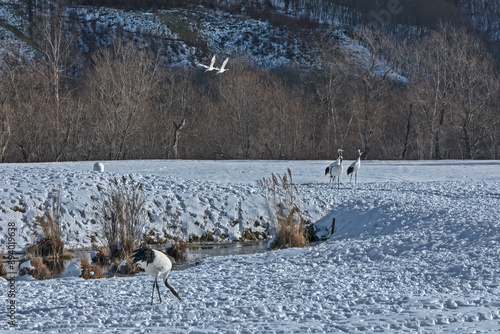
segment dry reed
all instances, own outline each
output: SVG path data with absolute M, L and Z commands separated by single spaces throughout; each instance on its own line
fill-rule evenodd
M 4 250 L 3 249 L 0 253 L 0 277 L 2 277 L 6 278 L 7 276 L 7 271 L 3 263 Z
M 111 259 L 126 259 L 136 246 L 140 237 L 147 218 L 147 214 L 145 208 L 145 198 L 142 185 L 134 181 L 132 177 L 122 176 L 121 180 L 116 179 L 108 186 L 108 191 L 103 193 L 98 208 L 98 222 L 102 228 L 103 241 L 109 252 Z
M 187 250 L 187 243 L 182 240 L 178 239 L 173 242 L 171 247 L 167 249 L 166 253 L 177 261 L 181 261 L 185 259 L 185 254 Z
M 59 189 L 53 192 L 52 206 L 50 210 L 46 210 L 42 216 L 35 217 L 35 226 L 41 229 L 43 237 L 39 239 L 40 235 L 37 236 L 39 240 L 28 248 L 28 253 L 32 254 L 37 257 L 60 259 L 64 257 L 64 242 L 61 233 L 61 190 Z
M 296 186 L 293 182 L 291 170 L 287 168 L 287 172 L 283 176 L 274 174 L 269 178 L 264 178 L 257 181 L 258 185 L 264 190 L 265 194 L 267 211 L 274 231 L 273 240 L 271 244 L 271 248 L 306 247 L 309 243 L 305 226 L 305 222 L 302 218 L 300 208 L 300 202 L 298 198 L 298 191 Z
M 31 265 L 34 269 L 30 269 L 26 268 L 21 269 L 19 273 L 20 276 L 27 274 L 28 274 L 35 278 L 35 279 L 42 280 L 49 278 L 52 274 L 52 273 L 45 263 L 44 263 L 42 258 L 40 257 L 30 255 L 29 254 L 28 259 L 29 260 Z
M 87 258 L 83 257 L 82 257 L 80 262 L 81 264 L 82 273 L 81 273 L 80 277 L 86 279 L 96 279 L 105 278 L 105 276 L 101 267 L 99 266 L 90 264 Z

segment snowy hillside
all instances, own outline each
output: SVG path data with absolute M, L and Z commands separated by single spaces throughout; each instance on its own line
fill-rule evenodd
M 233 333 L 307 332 L 316 333 L 355 332 L 497 333 L 500 326 L 500 163 L 496 161 L 362 161 L 357 186 L 350 184 L 344 174 L 340 190 L 330 189 L 323 174 L 327 161 L 123 161 L 105 163 L 105 173 L 91 172 L 92 163 L 1 164 L 0 183 L 1 223 L 14 220 L 22 232 L 25 220 L 47 201 L 49 190 L 60 185 L 64 191 L 63 199 L 70 237 L 83 237 L 89 227 L 75 218 L 84 213 L 90 220 L 89 202 L 96 184 L 104 184 L 112 177 L 130 173 L 146 186 L 150 207 L 159 218 L 167 203 L 179 208 L 179 220 L 189 216 L 188 227 L 200 214 L 219 215 L 213 223 L 207 219 L 206 226 L 217 223 L 223 228 L 238 212 L 245 217 L 264 212 L 255 180 L 290 168 L 310 216 L 326 229 L 330 226 L 331 218 L 336 217 L 336 232 L 329 241 L 304 249 L 292 249 L 249 255 L 210 258 L 193 267 L 171 273 L 169 280 L 183 299 L 182 304 L 161 285 L 163 304 L 149 305 L 153 278 L 144 272 L 135 276 L 86 281 L 68 274 L 66 278 L 38 281 L 24 277 L 16 282 L 16 328 L 20 330 L 62 333 L 75 332 L 113 332 Z M 11 207 L 24 201 L 28 204 L 25 216 L 11 211 Z M 8 328 L 6 316 L 0 316 L 0 328 Z M 2 293 L 0 303 L 5 306 L 8 298 Z M 0 279 L 1 289 L 7 289 L 7 281 Z
M 79 48 L 87 56 L 102 45 L 109 45 L 115 35 L 123 35 L 128 40 L 158 51 L 167 64 L 196 66 L 196 64 L 215 53 L 221 56 L 242 53 L 247 55 L 261 67 L 274 67 L 299 63 L 306 66 L 314 63 L 314 48 L 308 39 L 306 31 L 300 34 L 273 25 L 263 20 L 258 20 L 242 15 L 232 15 L 222 12 L 199 8 L 195 10 L 179 9 L 158 11 L 154 13 L 145 11 L 132 11 L 101 7 L 69 7 L 66 13 L 81 31 L 78 42 Z M 29 24 L 23 7 L 8 3 L 0 6 L 0 37 L 4 42 L 0 50 L 9 50 L 9 45 L 20 45 L 25 52 L 35 51 L 26 39 Z
M 355 23 L 355 18 L 365 16 L 350 7 L 328 2 L 307 3 L 294 2 L 291 9 L 289 1 L 255 1 L 248 4 L 229 1 L 223 1 L 216 5 L 185 6 L 185 8 L 154 10 L 131 10 L 98 6 L 78 6 L 69 4 L 65 12 L 72 27 L 79 31 L 77 41 L 78 47 L 85 57 L 103 45 L 109 45 L 115 36 L 121 36 L 130 41 L 159 53 L 167 64 L 195 66 L 198 62 L 206 59 L 214 54 L 225 56 L 235 54 L 246 54 L 259 66 L 266 68 L 272 68 L 291 65 L 310 66 L 315 64 L 319 35 L 327 34 L 348 44 L 352 43 L 345 32 L 351 30 L 361 22 Z M 20 45 L 22 52 L 34 52 L 36 41 L 30 41 L 30 16 L 27 11 L 27 5 L 22 1 L 4 0 L 0 2 L 0 51 L 10 50 L 12 46 Z M 487 34 L 490 41 L 498 42 L 499 21 L 496 17 L 498 9 L 492 8 L 487 11 L 488 15 L 484 14 L 482 8 L 490 8 L 484 3 L 481 8 L 476 8 L 472 2 L 465 1 L 459 5 L 466 16 L 471 18 L 475 28 Z M 417 30 L 423 28 L 403 25 L 394 29 L 404 31 Z M 377 16 L 375 12 L 368 19 L 375 23 Z

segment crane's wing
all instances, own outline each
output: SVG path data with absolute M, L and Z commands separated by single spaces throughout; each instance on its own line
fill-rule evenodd
M 223 70 L 225 67 L 229 59 L 229 57 L 225 59 L 220 69 L 221 70 Z
M 213 68 L 214 65 L 216 60 L 216 56 L 214 55 L 211 61 L 210 68 Z
M 199 63 L 198 65 L 201 66 L 205 68 L 209 68 L 209 66 Z

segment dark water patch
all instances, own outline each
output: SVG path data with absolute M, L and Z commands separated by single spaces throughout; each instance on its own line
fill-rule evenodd
M 211 257 L 237 255 L 250 254 L 269 251 L 267 247 L 267 241 L 247 241 L 243 242 L 221 243 L 194 243 L 188 244 L 184 260 L 175 262 L 172 270 L 183 270 L 198 264 L 203 260 Z M 78 256 L 74 256 L 70 259 L 58 260 L 57 261 L 44 259 L 44 263 L 48 266 L 51 272 L 50 278 L 57 278 L 63 276 L 66 267 L 72 262 L 79 262 L 83 256 L 89 259 L 92 252 L 88 251 L 80 251 Z M 27 256 L 19 253 L 16 257 L 16 267 L 19 268 L 19 262 Z M 100 265 L 104 273 L 109 275 L 109 265 Z M 161 247 L 154 247 L 165 253 L 165 249 Z M 6 263 L 7 259 L 3 257 L 2 262 Z
M 250 254 L 268 251 L 267 245 L 267 241 L 244 241 L 246 242 L 220 243 L 211 243 L 189 244 L 186 252 L 184 261 L 178 261 L 173 265 L 173 270 L 182 270 L 198 264 L 198 263 L 204 259 L 212 257 L 221 256 L 237 255 Z

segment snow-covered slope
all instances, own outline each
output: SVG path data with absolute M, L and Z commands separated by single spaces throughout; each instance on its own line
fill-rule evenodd
M 156 160 L 152 161 L 105 161 L 105 173 L 93 172 L 93 162 L 79 162 L 24 164 L 0 164 L 0 223 L 16 222 L 18 229 L 18 243 L 24 245 L 34 240 L 34 218 L 41 215 L 53 206 L 54 198 L 60 188 L 62 207 L 62 229 L 68 248 L 90 248 L 92 236 L 101 233 L 96 223 L 96 202 L 114 179 L 130 175 L 137 182 L 143 185 L 149 219 L 143 233 L 153 231 L 156 236 L 181 237 L 185 239 L 211 232 L 218 241 L 238 240 L 246 229 L 264 233 L 268 225 L 265 198 L 256 181 L 273 173 L 283 175 L 290 167 L 294 182 L 298 184 L 305 218 L 315 223 L 344 202 L 349 211 L 361 205 L 364 197 L 365 192 L 378 194 L 377 186 L 399 189 L 401 181 L 409 182 L 418 191 L 421 182 L 431 181 L 464 182 L 477 179 L 496 180 L 500 178 L 499 164 L 495 162 L 457 161 L 435 162 L 403 162 L 363 161 L 359 174 L 360 187 L 354 187 L 343 178 L 344 185 L 339 192 L 330 189 L 327 184 L 328 178 L 322 174 L 328 161 L 208 161 Z M 0 232 L 1 243 L 7 242 L 7 233 L 5 229 Z
M 65 163 L 14 165 L 0 165 L 2 211 L 17 202 L 22 194 L 26 200 L 40 204 L 50 188 L 59 184 L 67 193 L 64 206 L 79 206 L 86 201 L 96 183 L 105 184 L 107 179 L 129 173 L 145 184 L 150 202 L 176 195 L 177 205 L 198 212 L 211 205 L 221 213 L 239 202 L 241 206 L 261 210 L 255 180 L 290 168 L 306 209 L 319 220 L 318 226 L 327 230 L 334 216 L 336 220 L 336 232 L 329 241 L 304 249 L 292 249 L 249 255 L 211 258 L 194 267 L 172 272 L 169 281 L 177 290 L 185 302 L 179 303 L 164 286 L 160 287 L 164 299 L 162 304 L 149 305 L 153 278 L 145 273 L 134 276 L 88 281 L 74 277 L 44 281 L 20 280 L 16 282 L 16 328 L 21 330 L 63 333 L 77 332 L 268 333 L 309 332 L 316 333 L 361 332 L 496 333 L 500 327 L 500 162 L 493 161 L 362 161 L 357 186 L 349 184 L 344 174 L 340 190 L 328 188 L 324 174 L 325 161 L 122 161 L 105 163 L 105 173 L 91 173 L 93 163 Z M 1 225 L 14 217 L 20 226 L 22 218 L 3 214 Z M 8 328 L 6 316 L 0 318 L 0 328 Z M 1 294 L 0 304 L 7 305 L 7 296 Z M 0 278 L 0 288 L 7 289 L 7 282 Z M 225 195 L 234 200 L 221 200 Z
M 328 161 L 205 161 L 157 160 L 153 161 L 112 161 L 105 163 L 105 173 L 93 172 L 93 162 L 78 162 L 27 164 L 2 164 L 0 170 L 0 222 L 18 222 L 18 236 L 20 244 L 31 243 L 35 237 L 35 217 L 40 216 L 53 205 L 54 197 L 60 189 L 62 206 L 62 228 L 68 247 L 73 248 L 91 247 L 91 237 L 101 233 L 95 221 L 97 212 L 96 200 L 102 197 L 102 189 L 106 189 L 113 180 L 129 175 L 143 185 L 146 198 L 146 208 L 150 220 L 146 225 L 144 233 L 152 231 L 159 237 L 180 237 L 187 239 L 209 232 L 219 241 L 238 240 L 246 229 L 264 233 L 268 225 L 265 199 L 256 181 L 273 173 L 283 175 L 289 167 L 295 182 L 299 184 L 305 218 L 313 222 L 322 218 L 337 205 L 340 198 L 327 185 L 328 178 L 323 175 L 324 166 L 328 165 Z M 494 169 L 499 167 L 494 163 L 476 162 L 402 162 L 366 161 L 360 171 L 360 183 L 378 181 L 466 180 L 478 177 L 469 171 L 480 165 L 484 169 Z M 360 191 L 347 184 L 341 193 L 343 198 L 356 198 Z M 6 229 L 0 235 L 2 242 L 7 240 Z M 481 173 L 487 178 L 494 178 L 496 173 Z M 363 177 L 365 170 L 369 171 L 370 179 Z M 432 169 L 430 174 L 420 171 Z M 456 172 L 450 175 L 450 168 Z
M 101 7 L 68 7 L 66 14 L 79 29 L 77 45 L 85 57 L 103 45 L 110 45 L 114 36 L 122 36 L 126 39 L 159 53 L 166 65 L 194 65 L 215 53 L 221 57 L 237 53 L 246 55 L 259 66 L 271 68 L 279 66 L 297 64 L 308 66 L 314 63 L 314 48 L 307 37 L 302 36 L 306 31 L 300 33 L 270 24 L 264 20 L 253 19 L 244 15 L 232 15 L 216 10 L 208 10 L 201 7 L 194 9 L 179 9 L 150 12 L 133 11 Z M 8 44 L 21 44 L 24 50 L 32 50 L 27 40 L 29 24 L 24 6 L 19 6 L 14 3 L 0 4 L 0 39 L 5 42 L 0 47 L 0 56 L 3 50 L 8 50 Z

